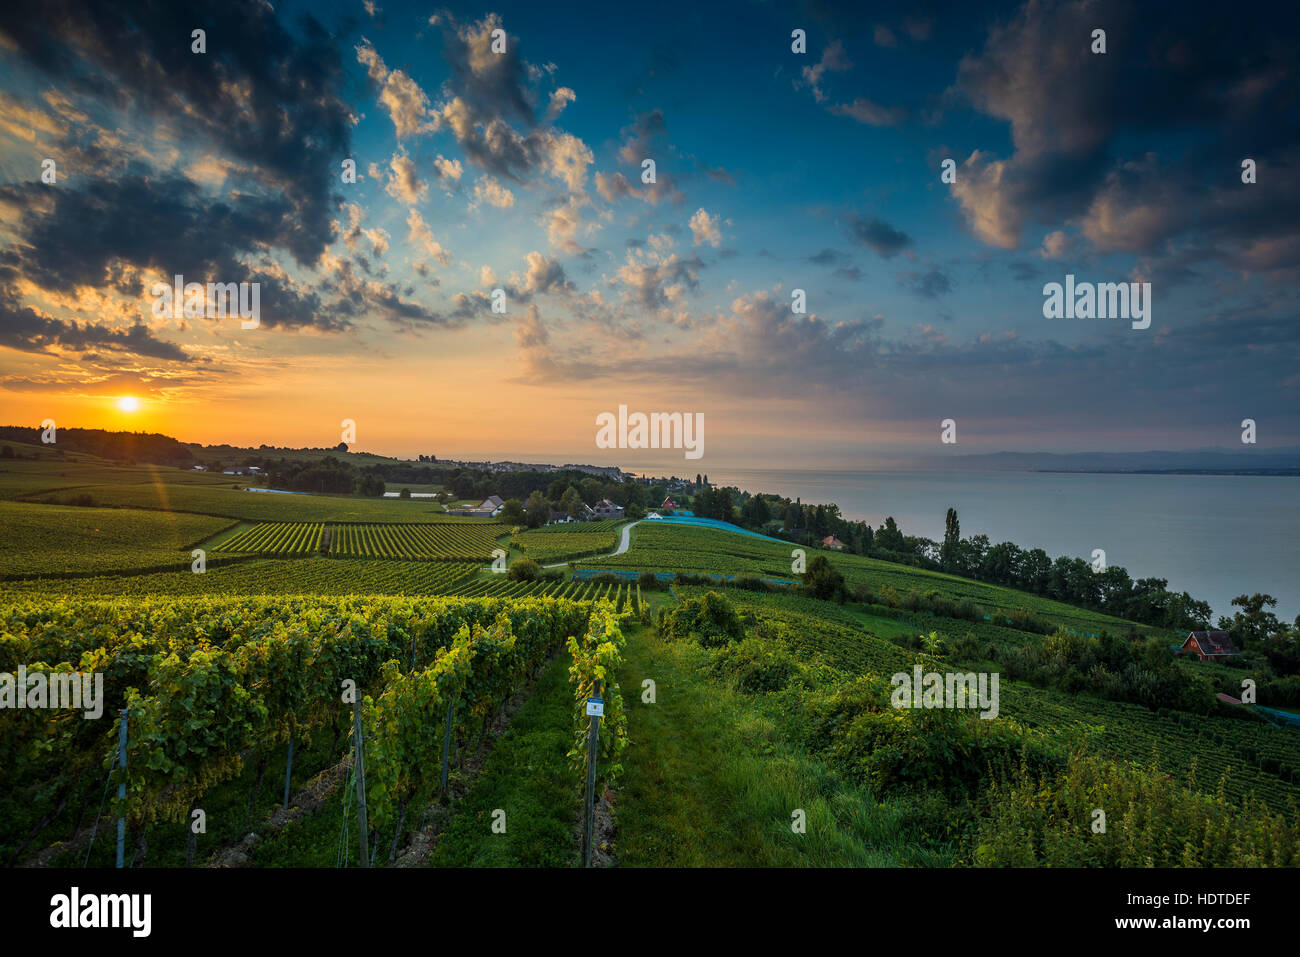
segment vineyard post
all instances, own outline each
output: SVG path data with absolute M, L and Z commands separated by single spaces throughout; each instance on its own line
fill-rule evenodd
M 119 782 L 118 797 L 121 811 L 117 824 L 116 855 L 116 868 L 122 869 L 124 865 L 125 819 L 126 776 L 124 772 Z M 122 708 L 120 714 L 119 748 L 120 754 L 120 768 L 125 769 L 127 764 L 128 718 L 128 709 Z
M 368 849 L 368 822 L 364 768 L 364 747 L 362 731 L 361 706 L 359 698 L 353 701 L 354 719 L 354 736 L 356 797 L 357 803 L 361 866 L 367 868 L 371 865 Z
M 587 712 L 590 716 L 585 804 L 583 859 L 583 867 L 590 867 L 594 841 L 594 812 L 597 754 L 599 734 L 600 715 L 593 712 L 589 705 Z M 602 689 L 602 681 L 596 678 L 594 685 L 594 696 L 599 699 Z
M 290 792 L 290 785 L 293 763 L 293 756 L 294 744 L 292 734 L 288 741 L 288 746 L 284 790 L 284 796 L 283 807 L 288 811 Z
M 440 798 L 445 795 L 448 779 L 450 748 L 451 728 L 453 719 L 455 699 L 449 702 L 444 729 L 444 735 L 440 790 Z

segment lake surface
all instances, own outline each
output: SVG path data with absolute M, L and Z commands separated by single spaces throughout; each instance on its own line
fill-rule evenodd
M 1287 623 L 1300 613 L 1300 477 L 1146 475 L 1021 472 L 862 472 L 710 469 L 711 483 L 801 498 L 806 504 L 836 502 L 846 518 L 869 521 L 876 528 L 891 514 L 906 534 L 942 540 L 946 508 L 957 508 L 963 537 L 986 533 L 992 542 L 1011 541 L 1023 548 L 1042 547 L 1050 556 L 1069 555 L 1090 561 L 1093 548 L 1105 549 L 1107 564 L 1124 566 L 1133 577 L 1167 578 L 1170 589 L 1210 602 L 1216 616 L 1232 613 L 1231 598 L 1243 593 L 1265 592 L 1279 600 L 1274 612 Z

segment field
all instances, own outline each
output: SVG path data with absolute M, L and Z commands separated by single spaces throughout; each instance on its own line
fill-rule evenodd
M 244 491 L 248 481 L 237 476 L 222 476 L 226 481 L 221 485 L 193 482 L 172 482 L 165 483 L 121 484 L 83 484 L 71 489 L 28 496 L 28 501 L 43 502 L 65 501 L 74 496 L 89 496 L 95 506 L 198 513 L 257 522 L 389 522 L 396 523 L 433 522 L 444 520 L 441 507 L 424 500 L 375 499 L 311 494 L 286 494 Z
M 792 551 L 796 546 L 770 542 L 743 535 L 687 526 L 657 525 L 653 522 L 642 522 L 633 530 L 631 547 L 626 554 L 581 562 L 583 566 L 709 574 L 749 574 L 789 581 L 800 577 L 792 571 Z M 928 570 L 914 568 L 850 554 L 824 552 L 849 585 L 868 584 L 877 595 L 886 585 L 902 592 L 936 590 L 951 601 L 970 600 L 990 610 L 1000 608 L 1017 608 L 1036 613 L 1082 633 L 1096 633 L 1103 629 L 1126 630 L 1134 626 L 1117 618 L 1067 605 L 1034 595 Z M 809 559 L 819 551 L 809 548 L 805 550 Z
M 609 552 L 617 546 L 619 534 L 618 529 L 625 523 L 615 520 L 603 520 L 589 523 L 567 523 L 548 526 L 515 534 L 512 539 L 512 544 L 527 557 L 544 564 L 591 556 Z
M 497 539 L 509 530 L 507 526 L 496 524 L 443 523 L 435 525 L 331 525 L 329 553 L 340 557 L 445 560 L 490 560 L 493 551 L 499 547 Z
M 239 492 L 211 479 L 79 460 L 33 463 L 0 474 L 0 669 L 91 671 L 104 675 L 108 704 L 103 721 L 66 721 L 67 712 L 4 712 L 0 756 L 15 778 L 0 802 L 0 859 L 11 864 L 112 866 L 112 839 L 90 840 L 116 739 L 116 710 L 129 707 L 130 762 L 106 781 L 126 780 L 129 798 L 100 813 L 124 816 L 133 866 L 357 866 L 360 852 L 350 805 L 354 716 L 337 695 L 345 677 L 359 684 L 374 864 L 568 866 L 577 863 L 585 700 L 602 674 L 612 734 L 603 744 L 597 772 L 617 793 L 617 863 L 628 865 L 962 866 L 980 863 L 979 853 L 1086 862 L 1092 851 L 1069 836 L 1050 844 L 1016 831 L 999 838 L 990 787 L 1030 802 L 1073 761 L 1109 762 L 1165 796 L 1140 826 L 1152 860 L 1170 857 L 1166 803 L 1213 831 L 1190 859 L 1223 864 L 1290 861 L 1298 842 L 1285 820 L 1300 797 L 1300 736 L 1237 712 L 1188 713 L 1004 678 L 998 721 L 964 724 L 948 715 L 915 721 L 887 710 L 887 679 L 916 665 L 974 667 L 947 655 L 951 641 L 977 656 L 1014 654 L 1047 641 L 1034 622 L 1009 623 L 999 612 L 1019 608 L 1079 636 L 1152 631 L 1037 596 L 859 556 L 827 554 L 850 584 L 976 603 L 972 621 L 885 605 L 873 597 L 836 604 L 786 590 L 574 580 L 568 568 L 796 579 L 788 546 L 716 529 L 638 523 L 629 553 L 609 558 L 624 522 L 575 523 L 522 531 L 497 522 L 452 518 L 403 500 Z M 673 615 L 722 595 L 741 632 L 720 645 L 674 631 Z M 511 562 L 525 557 L 560 568 L 543 581 L 516 581 L 484 567 L 507 545 Z M 501 808 L 513 821 L 510 840 L 489 840 L 480 822 Z M 195 843 L 183 828 L 186 809 L 201 803 L 212 829 Z M 786 805 L 809 809 L 810 841 L 790 839 Z M 1243 671 L 1179 663 L 1180 670 L 1231 684 Z M 618 690 L 650 680 L 662 697 L 656 706 Z M 450 728 L 448 792 L 441 791 L 439 741 Z M 1106 766 L 1089 765 L 1070 793 L 1093 787 Z M 50 504 L 82 494 L 115 507 Z M 189 549 L 205 549 L 207 568 L 191 570 Z M 1115 845 L 1108 860 L 1131 861 L 1132 847 Z M 941 637 L 940 651 L 919 651 L 928 633 Z
M 5 528 L 0 540 L 0 574 L 6 578 L 20 576 L 80 574 L 114 570 L 177 567 L 190 564 L 190 554 L 184 550 L 231 524 L 227 518 L 130 510 L 45 506 L 4 500 L 0 505 L 0 524 Z

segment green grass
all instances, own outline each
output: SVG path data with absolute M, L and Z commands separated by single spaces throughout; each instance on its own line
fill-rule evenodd
M 623 756 L 625 774 L 616 807 L 618 864 L 622 866 L 740 867 L 747 866 L 891 866 L 944 863 L 915 849 L 899 807 L 878 803 L 866 789 L 850 783 L 788 740 L 763 700 L 738 694 L 704 677 L 706 653 L 693 644 L 663 644 L 649 628 L 629 628 L 624 667 L 619 671 L 628 709 L 630 744 Z M 657 703 L 644 704 L 639 693 L 645 677 L 655 680 Z M 806 833 L 795 834 L 791 825 L 795 809 L 806 812 Z
M 407 500 L 307 494 L 284 494 L 244 491 L 250 480 L 240 476 L 222 476 L 226 481 L 219 485 L 178 482 L 139 484 L 101 484 L 78 487 L 74 493 L 89 495 L 96 505 L 206 514 L 259 522 L 331 522 L 404 523 L 438 521 L 442 510 L 424 500 Z M 71 492 L 63 491 L 32 496 L 31 501 L 46 501 L 52 498 L 67 498 Z
M 565 655 L 558 655 L 541 673 L 530 696 L 498 741 L 465 798 L 457 804 L 429 862 L 432 866 L 563 867 L 577 865 L 580 851 L 574 827 L 581 808 L 581 781 L 566 756 L 572 732 L 573 708 Z M 505 833 L 492 833 L 493 810 L 505 811 Z
M 750 574 L 795 581 L 800 577 L 792 572 L 792 551 L 798 546 L 767 541 L 732 532 L 692 526 L 675 526 L 645 522 L 635 528 L 629 551 L 622 555 L 584 561 L 583 565 L 639 570 L 676 571 L 705 574 Z M 843 574 L 848 585 L 867 584 L 878 594 L 886 584 L 901 592 L 936 590 L 952 602 L 967 599 L 988 608 L 1019 608 L 1032 611 L 1076 631 L 1095 634 L 1106 628 L 1123 633 L 1132 626 L 1126 621 L 1023 592 L 942 573 L 850 554 L 825 552 L 833 567 Z M 809 557 L 820 550 L 808 548 Z
M 230 524 L 230 519 L 184 514 L 169 514 L 145 511 L 37 505 L 23 502 L 0 501 L 0 525 L 5 529 L 0 541 L 0 576 L 83 573 L 189 565 L 190 554 L 181 550 L 213 535 Z

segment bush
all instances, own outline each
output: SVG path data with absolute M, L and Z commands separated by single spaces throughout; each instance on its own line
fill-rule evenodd
M 728 600 L 717 592 L 709 592 L 702 596 L 685 600 L 664 617 L 661 612 L 660 633 L 665 640 L 678 640 L 691 639 L 704 646 L 723 646 L 744 638 L 744 629 L 741 620 Z
M 756 637 L 748 637 L 721 650 L 713 663 L 714 673 L 731 676 L 736 688 L 747 693 L 767 693 L 783 690 L 799 670 L 799 664 L 790 654 L 788 647 L 779 642 L 762 640 Z
M 816 555 L 810 561 L 802 579 L 804 591 L 808 596 L 823 600 L 835 600 L 843 603 L 846 593 L 843 575 L 833 568 L 824 555 Z
M 516 560 L 508 569 L 507 574 L 508 579 L 514 581 L 536 581 L 541 576 L 542 570 L 538 563 L 530 559 L 525 558 Z
M 645 571 L 640 574 L 637 579 L 638 583 L 643 590 L 657 590 L 662 587 L 655 573 L 650 571 Z

